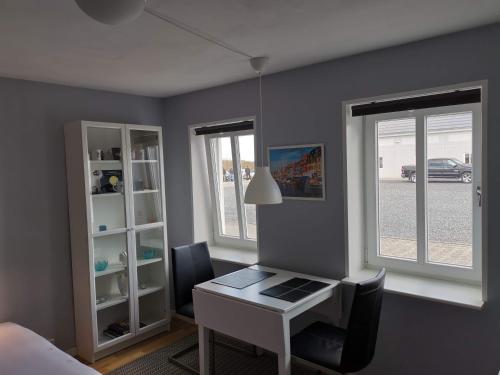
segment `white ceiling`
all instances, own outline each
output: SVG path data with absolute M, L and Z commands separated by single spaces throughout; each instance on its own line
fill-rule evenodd
M 72 0 L 0 0 L 0 76 L 12 77 L 152 96 L 164 97 L 253 77 L 253 72 L 244 58 L 186 33 L 148 14 L 144 14 L 131 23 L 118 26 L 105 26 L 87 17 Z M 500 20 L 500 1 L 495 0 L 211 0 L 149 0 L 150 7 L 204 31 L 252 55 L 268 55 L 272 58 L 267 72 L 275 72 L 383 47 L 400 44 L 498 21 Z

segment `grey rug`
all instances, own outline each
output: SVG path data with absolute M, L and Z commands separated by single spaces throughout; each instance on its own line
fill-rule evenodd
M 277 356 L 272 353 L 266 352 L 261 356 L 257 357 L 222 346 L 216 344 L 215 355 L 215 375 L 278 375 L 277 362 Z M 195 343 L 197 339 L 197 335 L 193 335 L 157 351 L 144 356 L 109 373 L 109 375 L 186 375 L 190 373 L 176 366 L 168 361 L 168 357 L 174 353 L 183 349 Z M 180 358 L 183 362 L 192 366 L 198 369 L 198 351 L 194 350 Z M 248 345 L 224 336 L 216 335 L 216 341 L 231 343 L 232 345 L 239 346 L 248 350 L 252 348 Z M 312 375 L 317 373 L 315 371 L 294 364 L 292 370 L 293 375 Z

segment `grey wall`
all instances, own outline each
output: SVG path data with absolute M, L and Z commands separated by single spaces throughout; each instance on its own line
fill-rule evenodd
M 65 167 L 63 125 L 68 121 L 84 119 L 88 120 L 160 125 L 163 120 L 162 100 L 9 79 L 0 79 L 0 254 L 0 321 L 13 321 L 32 329 L 48 338 L 55 338 L 58 345 L 66 349 L 74 347 L 74 330 L 69 231 Z
M 495 226 L 500 220 L 500 197 L 495 194 L 500 188 L 500 156 L 497 145 L 500 141 L 500 50 L 500 24 L 392 48 L 377 51 L 268 76 L 264 78 L 265 146 L 321 142 L 325 143 L 327 200 L 323 202 L 287 201 L 281 205 L 262 208 L 259 213 L 260 260 L 265 264 L 337 278 L 345 276 L 344 221 L 342 161 L 341 101 L 485 79 L 489 79 L 489 136 L 486 142 L 488 146 L 490 247 L 486 249 L 489 260 L 489 302 L 482 312 L 408 297 L 386 294 L 376 358 L 364 374 L 496 374 L 500 367 L 500 258 L 500 233 Z M 192 214 L 190 208 L 190 171 L 187 127 L 191 124 L 214 121 L 256 114 L 257 85 L 255 79 L 167 99 L 165 103 L 166 112 L 165 133 L 168 188 L 167 201 L 170 246 L 192 241 Z

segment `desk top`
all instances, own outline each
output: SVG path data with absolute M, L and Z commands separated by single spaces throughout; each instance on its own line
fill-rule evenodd
M 284 313 L 289 311 L 311 300 L 324 293 L 332 293 L 332 291 L 340 282 L 337 280 L 330 279 L 268 267 L 255 265 L 248 268 L 275 273 L 275 275 L 242 289 L 238 289 L 214 283 L 209 281 L 196 285 L 195 289 L 206 292 L 248 303 L 258 306 Z M 296 302 L 290 302 L 261 294 L 259 292 L 296 277 L 319 281 L 330 285 Z

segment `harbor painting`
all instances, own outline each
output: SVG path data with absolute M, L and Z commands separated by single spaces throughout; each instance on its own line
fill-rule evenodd
M 324 148 L 323 144 L 304 145 L 275 147 L 268 147 L 270 170 L 280 189 L 284 199 L 325 200 L 324 167 Z

